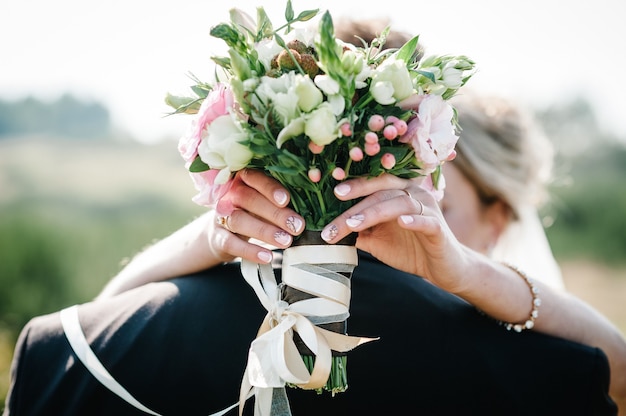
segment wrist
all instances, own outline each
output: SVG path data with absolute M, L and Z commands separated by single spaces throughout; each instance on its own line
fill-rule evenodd
M 524 274 L 509 266 L 492 260 L 481 254 L 474 252 L 473 256 L 468 256 L 466 268 L 464 272 L 463 284 L 455 294 L 467 301 L 481 311 L 493 318 L 504 323 L 511 323 L 511 329 L 525 329 L 534 326 L 534 318 L 539 315 L 537 310 L 541 302 L 538 295 L 538 291 L 531 278 L 525 279 Z M 532 322 L 526 326 L 527 320 Z M 515 326 L 520 323 L 521 328 Z

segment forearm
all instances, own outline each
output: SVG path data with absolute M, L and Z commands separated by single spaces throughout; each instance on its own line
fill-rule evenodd
M 610 394 L 621 405 L 620 414 L 624 414 L 626 403 L 626 340 L 617 328 L 605 317 L 589 305 L 568 293 L 555 290 L 538 282 L 533 282 L 539 290 L 538 297 L 542 300 L 538 310 L 539 314 L 534 323 L 533 330 L 602 349 L 607 356 L 611 367 Z M 476 271 L 464 279 L 466 283 L 459 295 L 495 319 L 513 323 L 524 322 L 528 319 L 532 306 L 532 297 L 529 286 L 515 271 L 506 266 L 491 261 L 481 256 L 472 257 L 473 267 L 466 269 Z
M 212 267 L 230 259 L 212 249 L 210 246 L 207 234 L 214 225 L 213 212 L 208 212 L 165 238 L 150 246 L 138 254 L 109 282 L 98 296 L 98 298 L 105 298 L 142 285 L 148 283 L 196 272 Z

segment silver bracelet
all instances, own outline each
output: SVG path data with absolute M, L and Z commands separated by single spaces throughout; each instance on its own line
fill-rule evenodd
M 534 284 L 533 280 L 527 276 L 524 272 L 517 267 L 511 264 L 503 262 L 502 264 L 516 272 L 519 276 L 523 278 L 529 287 L 532 297 L 532 309 L 528 319 L 522 323 L 511 323 L 502 321 L 498 321 L 499 324 L 503 326 L 508 330 L 513 330 L 517 332 L 521 332 L 524 330 L 533 328 L 536 320 L 539 315 L 538 309 L 541 304 L 541 300 L 538 295 L 540 290 Z

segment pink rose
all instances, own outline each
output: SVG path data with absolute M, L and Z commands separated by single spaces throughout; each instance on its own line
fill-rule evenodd
M 218 83 L 215 87 L 204 100 L 194 120 L 188 133 L 179 140 L 178 149 L 186 163 L 190 163 L 194 160 L 198 153 L 197 149 L 202 139 L 204 131 L 216 118 L 227 114 L 230 110 L 234 109 L 234 97 L 231 90 L 224 84 Z
M 453 109 L 440 95 L 426 95 L 420 100 L 416 116 L 409 121 L 407 131 L 398 141 L 405 143 L 411 143 L 416 153 L 416 157 L 422 166 L 423 173 L 427 174 L 431 173 L 443 162 L 449 159 L 458 140 L 456 133 L 452 124 Z
M 202 172 L 189 172 L 196 189 L 200 192 L 192 198 L 193 202 L 199 205 L 210 207 L 215 205 L 231 188 L 233 181 L 232 179 L 228 180 L 225 184 L 217 185 L 215 183 L 215 179 L 221 170 L 218 169 L 212 169 Z

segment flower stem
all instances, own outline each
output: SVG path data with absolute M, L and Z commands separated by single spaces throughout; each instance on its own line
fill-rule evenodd
M 348 388 L 347 377 L 347 358 L 346 354 L 341 356 L 334 356 L 332 357 L 330 373 L 327 382 L 323 387 L 316 389 L 317 394 L 322 394 L 323 390 L 330 392 L 333 397 L 339 393 L 345 392 Z M 315 362 L 315 356 L 307 355 L 300 355 L 309 373 L 312 373 Z M 292 387 L 297 387 L 296 385 L 288 384 Z
M 322 218 L 324 217 L 326 212 L 326 208 L 323 196 L 321 190 L 318 188 L 315 192 L 317 196 L 319 204 L 320 204 L 321 213 L 320 218 Z

